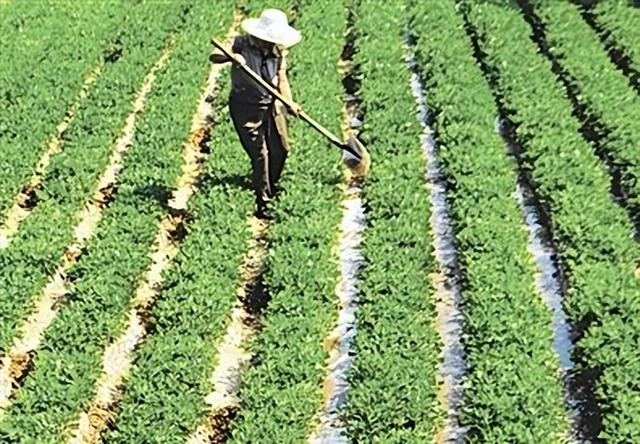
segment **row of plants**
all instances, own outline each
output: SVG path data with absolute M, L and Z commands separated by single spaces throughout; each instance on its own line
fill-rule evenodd
M 430 442 L 443 415 L 437 401 L 437 366 L 441 344 L 434 326 L 436 316 L 433 298 L 435 290 L 430 278 L 437 270 L 429 224 L 430 212 L 429 199 L 424 180 L 425 164 L 421 149 L 421 127 L 416 118 L 416 105 L 410 89 L 410 73 L 406 67 L 403 40 L 405 20 L 402 2 L 393 1 L 383 4 L 364 1 L 356 3 L 354 30 L 357 50 L 353 60 L 359 71 L 361 108 L 365 120 L 360 135 L 367 144 L 373 163 L 363 190 L 363 202 L 367 210 L 367 223 L 362 245 L 365 264 L 360 280 L 359 308 L 356 316 L 357 332 L 354 342 L 355 359 L 348 378 L 351 386 L 344 414 L 348 437 L 355 442 Z
M 176 36 L 175 47 L 165 68 L 159 72 L 144 112 L 136 124 L 136 131 L 131 150 L 126 155 L 115 198 L 105 210 L 98 230 L 87 246 L 87 252 L 70 272 L 74 286 L 59 314 L 45 334 L 44 344 L 34 361 L 34 370 L 30 373 L 0 428 L 0 435 L 8 442 L 23 442 L 37 438 L 41 442 L 57 441 L 71 432 L 80 411 L 86 408 L 95 395 L 95 385 L 102 368 L 104 349 L 123 331 L 137 284 L 150 264 L 149 252 L 161 219 L 167 212 L 167 201 L 180 176 L 183 146 L 190 138 L 191 122 L 209 67 L 208 57 L 212 27 L 219 38 L 231 25 L 232 16 L 222 15 L 211 21 L 219 6 L 201 2 L 196 4 L 184 18 L 185 29 Z M 136 432 L 150 431 L 147 427 L 139 427 Z M 203 251 L 207 251 L 206 245 L 198 245 Z M 139 405 L 135 413 L 141 417 Z M 168 362 L 172 359 L 158 354 Z
M 622 56 L 628 58 L 629 66 L 636 74 L 635 81 L 636 89 L 640 88 L 640 80 L 637 76 L 640 72 L 640 48 L 638 44 L 640 40 L 640 4 L 635 0 L 612 0 L 595 2 L 589 12 L 593 14 L 599 26 L 603 27 L 605 39 L 605 45 L 622 50 Z
M 473 57 L 473 47 L 465 32 L 463 20 L 456 12 L 453 4 L 441 2 L 426 10 L 414 1 L 411 10 L 411 31 L 416 37 L 415 47 L 419 61 L 418 70 L 424 84 L 442 170 L 448 184 L 448 197 L 457 247 L 464 318 L 464 345 L 468 373 L 464 382 L 464 402 L 460 420 L 470 442 L 558 442 L 568 431 L 567 412 L 563 402 L 563 392 L 558 359 L 552 348 L 551 313 L 542 300 L 533 280 L 537 270 L 527 250 L 527 234 L 523 229 L 524 217 L 513 195 L 518 177 L 504 142 L 493 126 L 497 110 L 492 93 Z
M 122 54 L 117 63 L 106 65 L 103 74 L 88 93 L 87 106 L 81 108 L 64 137 L 65 149 L 53 158 L 43 180 L 44 185 L 37 193 L 38 204 L 29 218 L 24 221 L 9 247 L 0 253 L 0 340 L 0 350 L 6 351 L 23 320 L 31 309 L 32 302 L 60 261 L 65 249 L 73 240 L 73 230 L 83 206 L 93 193 L 98 178 L 108 163 L 115 142 L 120 136 L 127 117 L 132 113 L 133 101 L 145 75 L 156 62 L 167 45 L 170 34 L 183 25 L 185 5 L 176 1 L 161 7 L 147 3 L 136 4 L 129 18 L 129 26 L 121 30 Z
M 37 1 L 33 2 L 15 2 L 8 7 L 3 19 L 5 31 L 0 34 L 12 38 L 3 38 L 0 56 L 0 167 L 4 173 L 0 176 L 0 216 L 4 215 L 21 188 L 26 185 L 49 138 L 55 134 L 57 125 L 63 121 L 66 112 L 77 99 L 85 78 L 115 50 L 118 42 L 117 29 L 128 24 L 126 16 L 131 8 L 127 2 L 100 2 L 95 4 L 86 2 L 59 2 L 49 3 Z
M 624 195 L 628 209 L 640 230 L 640 151 L 636 145 L 640 137 L 640 102 L 634 90 L 629 87 L 627 80 L 610 62 L 605 52 L 594 45 L 599 45 L 597 35 L 583 20 L 575 7 L 566 2 L 544 1 L 537 4 L 535 11 L 543 21 L 546 31 L 548 43 L 553 46 L 555 55 L 561 57 L 561 62 L 575 80 L 583 103 L 596 115 L 598 120 L 606 129 L 601 135 L 602 146 L 613 167 L 620 172 L 620 183 L 627 190 L 628 196 Z
M 206 396 L 211 390 L 210 376 L 216 364 L 217 343 L 224 334 L 227 320 L 235 301 L 235 294 L 243 252 L 250 236 L 246 228 L 246 217 L 252 208 L 252 195 L 246 156 L 237 141 L 226 106 L 230 86 L 225 71 L 221 80 L 225 88 L 216 93 L 211 139 L 207 144 L 208 156 L 199 179 L 196 193 L 189 204 L 185 227 L 186 237 L 181 243 L 179 252 L 164 274 L 165 281 L 156 304 L 150 311 L 150 335 L 136 357 L 116 422 L 106 437 L 107 441 L 127 443 L 140 439 L 166 443 L 184 442 L 187 435 L 198 427 L 207 413 Z M 219 16 L 228 28 L 234 3 L 229 1 L 224 4 L 215 4 L 216 11 L 225 11 Z M 223 41 L 224 35 L 219 32 L 216 38 Z
M 211 152 L 207 159 L 198 184 L 198 188 L 188 207 L 188 216 L 185 228 L 187 236 L 181 243 L 179 252 L 164 274 L 164 283 L 156 303 L 150 311 L 150 334 L 136 356 L 115 423 L 104 439 L 109 442 L 128 443 L 139 440 L 166 443 L 183 442 L 204 420 L 209 410 L 204 398 L 212 391 L 211 375 L 218 362 L 217 347 L 225 332 L 229 315 L 236 300 L 236 290 L 240 277 L 239 270 L 250 234 L 246 224 L 247 217 L 252 211 L 253 197 L 246 155 L 239 144 L 226 107 L 226 95 L 229 91 L 228 79 L 224 79 L 225 88 L 217 94 L 214 125 L 211 139 L 207 145 Z M 227 4 L 227 10 L 231 11 L 233 4 Z
M 334 248 L 342 213 L 340 204 L 342 195 L 339 185 L 342 181 L 340 155 L 318 134 L 303 123 L 292 120 L 290 128 L 291 151 L 282 180 L 282 194 L 273 207 L 276 219 L 268 235 L 269 252 L 264 280 L 270 300 L 262 319 L 261 331 L 250 348 L 256 364 L 247 370 L 240 392 L 240 412 L 232 425 L 230 442 L 242 443 L 263 441 L 267 436 L 271 442 L 287 443 L 304 442 L 314 428 L 313 419 L 323 402 L 321 389 L 326 371 L 327 352 L 323 348 L 323 340 L 334 324 L 338 309 L 334 294 L 339 274 Z M 342 86 L 337 66 L 344 43 L 342 36 L 347 15 L 342 0 L 330 0 L 323 2 L 290 3 L 291 7 L 298 6 L 295 26 L 302 31 L 304 38 L 289 54 L 288 63 L 294 98 L 311 115 L 338 134 L 340 130 Z
M 602 425 L 592 424 L 595 433 L 611 442 L 634 442 L 640 438 L 640 428 L 635 420 L 640 410 L 636 375 L 640 367 L 634 350 L 640 340 L 640 326 L 638 322 L 640 281 L 633 275 L 640 250 L 631 237 L 633 228 L 624 210 L 611 200 L 609 177 L 605 168 L 579 133 L 580 123 L 573 117 L 570 103 L 566 100 L 561 84 L 552 72 L 550 63 L 538 54 L 536 45 L 529 40 L 531 30 L 517 9 L 487 3 L 477 4 L 465 2 L 471 22 L 477 29 L 488 63 L 497 71 L 497 92 L 512 113 L 510 117 L 517 126 L 516 135 L 524 148 L 523 159 L 542 202 L 548 209 L 555 241 L 568 273 L 569 286 L 565 299 L 565 310 L 574 324 L 575 347 L 573 356 L 576 364 L 573 377 L 593 393 Z
M 594 31 L 582 19 L 578 11 L 571 4 L 546 1 L 540 3 L 534 10 L 544 23 L 548 43 L 553 46 L 555 54 L 561 58 L 562 64 L 575 80 L 582 101 L 605 128 L 599 136 L 604 153 L 599 155 L 606 157 L 614 170 L 620 175 L 619 182 L 623 189 L 618 192 L 621 196 L 636 225 L 640 229 L 640 159 L 640 153 L 634 145 L 640 138 L 640 98 L 629 86 L 626 77 L 616 70 L 603 50 L 593 50 L 593 44 L 598 38 Z

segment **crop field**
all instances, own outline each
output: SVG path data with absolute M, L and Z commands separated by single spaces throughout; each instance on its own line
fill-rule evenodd
M 632 0 L 104 0 L 0 0 L 0 444 L 25 443 L 640 443 L 640 3 Z M 257 17 L 265 7 L 281 8 L 304 39 L 288 51 L 287 64 L 295 102 L 341 138 L 356 134 L 371 154 L 372 170 L 360 177 L 342 165 L 340 153 L 303 122 L 289 118 L 290 152 L 270 223 L 256 219 L 249 162 L 228 115 L 229 65 L 211 64 L 212 38 L 230 42 L 245 17 Z

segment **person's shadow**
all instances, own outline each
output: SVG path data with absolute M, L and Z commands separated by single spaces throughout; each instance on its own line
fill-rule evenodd
M 236 188 L 248 191 L 253 191 L 253 187 L 251 179 L 248 174 L 229 174 L 221 177 L 208 174 L 203 174 L 196 182 L 196 188 L 200 191 L 213 187 L 220 187 L 225 189 L 232 188 Z M 150 183 L 136 188 L 133 193 L 138 196 L 154 201 L 166 211 L 170 210 L 168 203 L 172 196 L 173 190 L 163 185 L 155 183 Z
M 201 190 L 207 189 L 213 187 L 218 187 L 227 188 L 231 187 L 249 191 L 253 191 L 253 186 L 251 178 L 248 174 L 239 174 L 228 174 L 221 177 L 219 176 L 214 176 L 210 174 L 203 174 L 198 180 L 196 184 L 197 188 Z
M 156 202 L 159 205 L 166 211 L 170 210 L 169 209 L 168 203 L 172 196 L 172 190 L 165 186 L 155 183 L 151 183 L 138 187 L 133 190 L 133 194 Z

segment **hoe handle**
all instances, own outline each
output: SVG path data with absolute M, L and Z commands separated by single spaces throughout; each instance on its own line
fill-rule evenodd
M 226 49 L 221 43 L 214 39 L 211 41 L 220 51 L 237 65 L 258 84 L 283 103 L 290 109 L 294 107 L 294 104 L 286 98 L 276 89 L 250 68 L 246 63 L 238 58 L 231 52 Z M 333 134 L 305 112 L 301 110 L 299 116 L 302 120 L 306 122 L 316 130 L 326 137 L 331 143 L 342 149 L 350 149 L 345 147 L 345 144 Z

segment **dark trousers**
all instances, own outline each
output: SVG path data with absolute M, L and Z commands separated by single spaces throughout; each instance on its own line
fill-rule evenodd
M 284 167 L 288 152 L 286 129 L 286 120 L 283 112 L 275 104 L 264 106 L 241 103 L 231 100 L 229 104 L 231 117 L 243 148 L 251 160 L 253 183 L 256 195 L 256 203 L 263 206 L 274 197 L 276 186 Z

